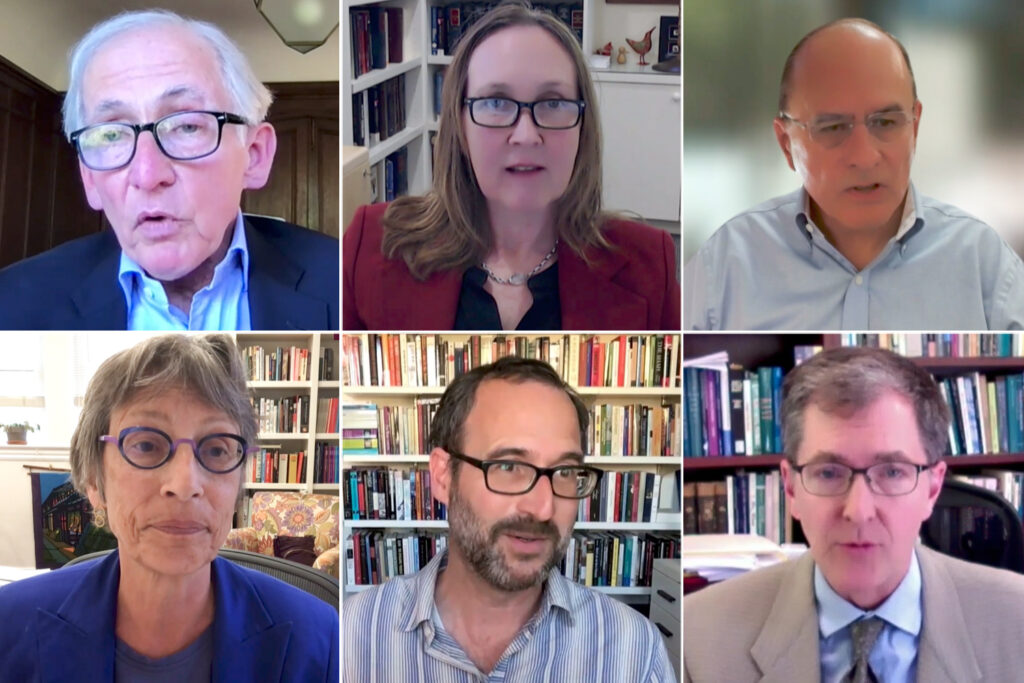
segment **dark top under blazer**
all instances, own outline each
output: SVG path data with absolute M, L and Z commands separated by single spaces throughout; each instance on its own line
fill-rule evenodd
M 0 329 L 124 330 L 127 326 L 127 303 L 118 279 L 121 251 L 113 231 L 107 231 L 77 239 L 0 270 Z M 249 260 L 249 294 L 250 322 L 253 330 L 338 330 L 338 241 L 331 237 L 275 219 L 245 215 L 244 219 Z
M 661 330 L 678 332 L 680 328 L 680 287 L 676 277 L 674 245 L 668 233 L 640 223 L 612 219 L 605 225 L 604 234 L 612 249 L 588 249 L 589 265 L 569 247 L 559 243 L 557 254 L 559 266 L 558 281 L 563 330 Z M 344 330 L 451 330 L 454 324 L 463 273 L 454 271 L 435 273 L 422 282 L 415 279 L 402 259 L 386 259 L 381 250 L 382 230 L 380 222 L 387 204 L 359 207 L 343 238 L 343 326 Z
M 26 683 L 80 681 L 88 683 L 114 681 L 116 604 L 120 573 L 118 551 L 99 560 L 78 564 L 0 587 L 0 681 Z M 215 610 L 213 626 L 213 682 L 337 682 L 339 678 L 339 614 L 331 605 L 276 579 L 218 558 L 212 564 Z

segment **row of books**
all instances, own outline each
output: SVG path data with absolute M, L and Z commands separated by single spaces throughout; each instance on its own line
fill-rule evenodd
M 845 333 L 840 335 L 840 343 L 844 346 L 869 346 L 887 349 L 908 357 L 1024 357 L 1024 336 L 1001 333 Z
M 648 523 L 656 521 L 659 509 L 671 510 L 673 498 L 673 488 L 677 483 L 679 470 L 673 475 L 664 475 L 651 472 L 606 470 L 591 496 L 579 501 L 577 520 L 589 522 Z
M 560 570 L 569 579 L 587 586 L 610 587 L 627 587 L 650 586 L 653 572 L 653 560 L 665 558 L 680 558 L 681 545 L 678 534 L 666 533 L 585 532 L 572 534 Z
M 670 533 L 638 533 L 586 532 L 573 534 L 568 540 L 565 556 L 557 569 L 567 578 L 588 586 L 629 587 L 651 585 L 654 559 L 680 557 L 680 538 Z M 425 567 L 435 555 L 447 549 L 447 533 L 397 530 L 356 530 L 344 540 L 347 586 L 376 585 L 395 577 L 413 574 Z
M 769 472 L 741 472 L 728 476 L 723 480 L 711 482 L 689 482 L 683 485 L 683 528 L 685 534 L 722 533 L 756 534 L 780 544 L 788 542 L 792 539 L 791 523 L 787 517 L 786 502 L 780 472 L 776 470 Z
M 371 70 L 385 68 L 388 63 L 400 63 L 403 59 L 403 13 L 401 7 L 386 7 L 371 5 L 350 10 L 350 18 L 353 76 L 357 78 Z
M 405 75 L 401 74 L 379 84 L 371 86 L 352 95 L 352 110 L 353 144 L 357 146 L 372 146 L 391 137 L 407 126 Z
M 782 367 L 762 367 L 749 372 L 736 364 L 709 363 L 707 367 L 688 367 L 684 369 L 684 457 L 772 454 L 782 452 L 781 413 L 781 395 L 783 372 Z
M 641 404 L 619 405 L 600 403 L 590 408 L 590 425 L 587 437 L 588 453 L 597 456 L 678 456 L 680 452 L 679 405 L 650 406 Z M 440 398 L 419 398 L 411 405 L 346 404 L 344 408 L 345 416 L 345 436 L 364 440 L 373 439 L 373 445 L 356 443 L 344 444 L 345 453 L 408 455 L 425 454 L 429 452 L 429 430 Z M 376 417 L 376 422 L 369 421 L 371 411 Z M 350 429 L 359 429 L 358 433 L 347 434 Z
M 955 478 L 995 492 L 1001 495 L 1014 507 L 1019 517 L 1024 517 L 1024 473 L 1004 470 L 983 470 L 975 475 L 954 475 Z
M 453 55 L 459 40 L 481 16 L 498 5 L 498 2 L 462 2 L 430 7 L 431 34 L 431 55 Z M 569 3 L 547 4 L 536 3 L 535 8 L 546 8 L 565 23 L 582 43 L 583 18 L 583 3 Z
M 280 433 L 308 433 L 310 399 L 309 395 L 298 395 L 294 396 L 277 398 L 271 397 L 254 397 L 250 398 L 257 413 L 259 434 Z
M 1013 453 L 1024 452 L 1024 375 L 1016 374 L 988 378 L 977 371 L 963 376 L 942 378 L 938 380 L 942 394 L 952 413 L 949 437 L 949 452 L 954 455 Z
M 340 453 L 337 445 L 329 443 L 317 442 L 315 446 L 313 480 L 314 483 L 339 483 L 340 464 L 339 457 Z
M 391 520 L 402 521 L 425 520 L 442 520 L 447 518 L 446 506 L 436 501 L 432 496 L 429 468 L 353 468 L 347 471 L 346 481 L 342 487 L 345 520 Z
M 380 448 L 377 407 L 372 404 L 351 404 L 347 403 L 342 406 L 342 449 L 344 454 L 380 454 Z
M 338 433 L 340 424 L 339 401 L 338 397 L 318 398 L 317 421 L 316 433 Z
M 304 451 L 288 453 L 282 451 L 278 448 L 261 448 L 258 452 L 251 455 L 248 467 L 248 476 L 247 481 L 251 483 L 286 483 L 293 484 L 304 483 L 306 479 L 307 458 Z
M 538 359 L 547 362 L 569 383 L 576 386 L 673 388 L 679 386 L 680 346 L 678 334 L 620 335 L 605 340 L 593 335 L 570 334 L 548 337 L 489 335 L 472 335 L 463 339 L 452 339 L 441 335 L 401 333 L 342 335 L 343 383 L 349 386 L 385 386 L 436 387 L 445 386 L 458 376 L 474 368 L 508 355 Z
M 271 348 L 256 345 L 242 347 L 241 352 L 249 381 L 308 381 L 310 377 L 310 349 L 296 346 Z M 322 369 L 333 366 L 333 360 L 327 364 L 324 361 L 328 354 L 333 354 L 332 349 L 326 348 L 320 364 Z

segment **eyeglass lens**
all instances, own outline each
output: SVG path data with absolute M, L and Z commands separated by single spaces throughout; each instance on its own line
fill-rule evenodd
M 131 431 L 123 431 L 120 440 L 120 448 L 125 457 L 133 464 L 142 468 L 156 468 L 169 458 L 173 443 L 162 433 L 156 430 L 147 428 L 136 428 Z M 215 472 L 226 472 L 237 466 L 245 452 L 245 445 L 240 437 L 224 434 L 214 434 L 202 438 L 196 443 L 195 455 L 204 467 Z
M 538 470 L 528 464 L 515 461 L 501 461 L 488 465 L 486 470 L 487 486 L 497 493 L 516 494 L 524 493 L 532 489 L 540 475 Z M 590 494 L 597 479 L 596 473 L 581 467 L 566 466 L 555 468 L 550 477 L 553 493 L 559 497 L 574 498 L 583 498 Z
M 213 153 L 219 145 L 221 125 L 216 115 L 205 112 L 180 112 L 163 118 L 156 122 L 152 131 L 162 151 L 171 158 L 179 160 L 195 159 Z M 137 141 L 136 129 L 129 124 L 113 122 L 87 127 L 78 138 L 78 147 L 84 163 L 91 168 L 98 170 L 119 168 L 129 163 L 135 153 Z
M 870 489 L 877 494 L 886 495 L 903 495 L 911 492 L 916 488 L 919 472 L 917 465 L 901 462 L 878 463 L 867 469 L 865 474 Z M 805 466 L 801 472 L 801 477 L 808 492 L 815 495 L 832 496 L 845 494 L 851 487 L 854 474 L 850 467 L 836 463 L 819 463 Z
M 556 129 L 575 127 L 579 120 L 581 111 L 579 102 L 560 99 L 549 99 L 526 104 L 532 104 L 531 110 L 534 122 L 538 127 Z M 471 101 L 471 114 L 474 121 L 479 125 L 491 127 L 508 127 L 516 124 L 522 108 L 520 103 L 514 100 L 505 98 L 485 98 Z
M 911 118 L 904 112 L 900 111 L 872 113 L 864 119 L 864 124 L 868 131 L 877 139 L 882 142 L 890 142 L 896 139 L 905 129 Z M 816 122 L 809 126 L 810 132 L 815 141 L 827 147 L 836 147 L 843 143 L 851 134 L 858 122 L 852 118 L 841 118 Z

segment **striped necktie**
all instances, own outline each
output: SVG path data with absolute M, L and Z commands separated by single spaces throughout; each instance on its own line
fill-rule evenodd
M 872 649 L 885 622 L 876 617 L 872 617 L 854 622 L 851 626 L 851 631 L 853 646 L 853 668 L 847 680 L 851 683 L 876 683 L 877 679 L 870 670 L 868 660 Z

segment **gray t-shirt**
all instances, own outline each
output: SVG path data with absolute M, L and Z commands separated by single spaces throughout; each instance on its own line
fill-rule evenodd
M 116 639 L 115 656 L 115 683 L 178 683 L 185 681 L 192 683 L 208 683 L 212 680 L 213 638 L 212 624 L 194 641 L 182 650 L 166 657 L 153 659 L 138 653 L 120 639 Z

